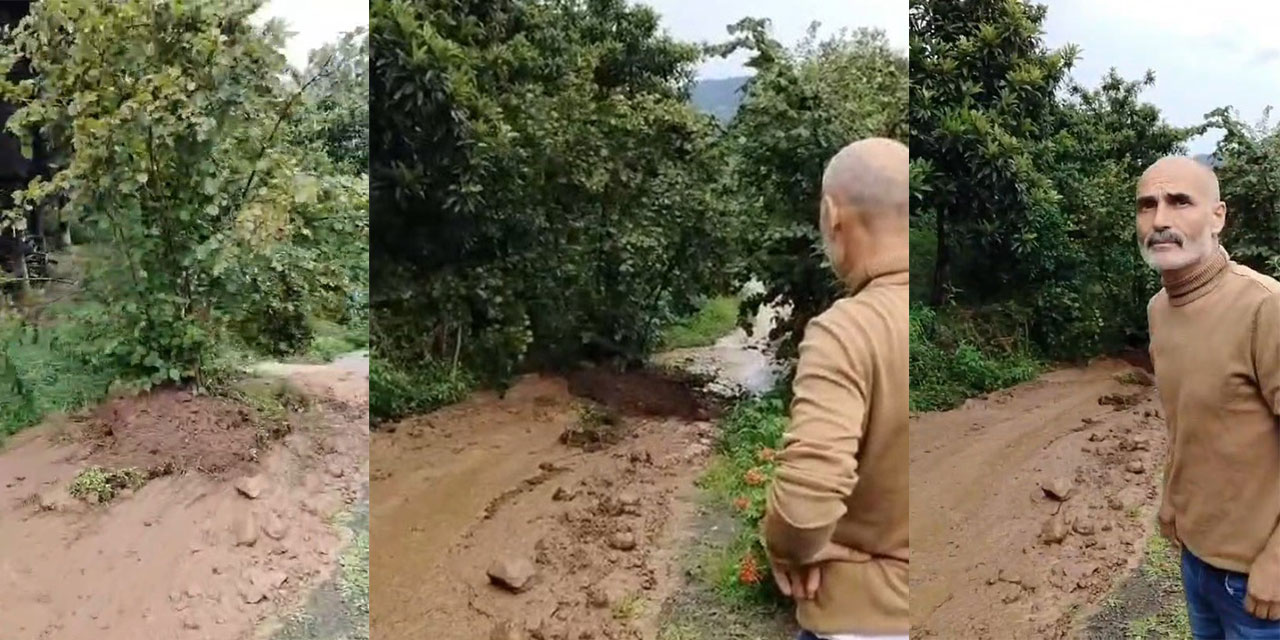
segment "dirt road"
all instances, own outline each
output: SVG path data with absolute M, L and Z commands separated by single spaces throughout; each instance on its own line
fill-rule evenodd
M 1152 388 L 1134 366 L 1108 359 L 1084 368 L 1055 371 L 1024 385 L 970 401 L 961 409 L 917 416 L 911 425 L 912 638 L 1072 638 L 1087 612 L 1137 565 L 1150 529 L 1166 433 Z M 1045 489 L 1067 496 L 1065 501 L 1051 497 Z
M 0 453 L 0 590 L 6 602 L 0 609 L 0 634 L 7 640 L 178 638 L 236 640 L 260 637 L 276 630 L 283 615 L 296 612 L 308 593 L 333 574 L 345 539 L 330 518 L 350 509 L 362 490 L 367 464 L 367 361 L 348 357 L 332 365 L 295 368 L 284 372 L 300 390 L 318 395 L 318 405 L 291 416 L 292 432 L 274 444 L 251 432 L 249 441 L 258 445 L 226 457 L 225 444 L 242 442 L 242 431 L 259 427 L 246 419 L 246 408 L 214 398 L 170 392 L 117 400 L 76 419 L 55 421 L 17 436 Z M 71 497 L 69 490 L 86 467 L 104 462 L 127 463 L 132 455 L 147 465 L 163 456 L 162 468 L 191 463 L 135 489 L 125 489 L 104 505 Z
M 710 451 L 711 423 L 675 419 L 633 417 L 624 419 L 622 441 L 592 452 L 560 443 L 560 434 L 578 424 L 581 400 L 571 395 L 566 380 L 533 376 L 522 380 L 502 398 L 484 392 L 460 404 L 398 424 L 391 433 L 375 433 L 372 442 L 372 571 L 377 577 L 372 594 L 372 625 L 375 637 L 388 640 L 477 637 L 495 630 L 516 639 L 537 631 L 545 638 L 653 638 L 659 606 L 677 582 L 674 557 L 692 510 L 693 483 Z M 522 590 L 519 594 L 491 583 L 490 570 L 506 573 Z

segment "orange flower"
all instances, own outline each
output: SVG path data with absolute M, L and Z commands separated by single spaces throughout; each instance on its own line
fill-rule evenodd
M 767 478 L 759 469 L 753 468 L 746 472 L 744 479 L 747 485 L 755 487 L 765 484 Z
M 739 578 L 740 582 L 744 584 L 753 585 L 759 583 L 761 579 L 761 575 L 754 556 L 748 555 L 740 562 Z
M 776 450 L 766 447 L 761 449 L 758 455 L 759 460 L 763 462 L 772 462 L 776 457 Z
M 745 497 L 738 497 L 732 502 L 735 508 L 740 511 L 744 511 L 748 508 L 750 504 L 749 500 Z

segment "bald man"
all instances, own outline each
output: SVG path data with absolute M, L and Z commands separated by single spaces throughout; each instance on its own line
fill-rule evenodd
M 808 324 L 800 349 L 790 421 L 769 495 L 763 531 L 774 575 L 782 592 L 796 600 L 802 639 L 906 638 L 909 630 L 908 583 L 908 286 L 909 282 L 908 149 L 893 140 L 866 139 L 847 146 L 830 161 L 823 177 L 820 226 L 828 259 L 849 293 Z
M 1137 188 L 1137 227 L 1139 248 L 1146 261 L 1161 273 L 1163 288 L 1149 302 L 1150 349 L 1170 437 L 1158 521 L 1163 535 L 1182 548 L 1182 573 L 1192 634 L 1197 639 L 1248 638 L 1280 638 L 1280 410 L 1280 282 L 1232 261 L 1218 242 L 1227 214 L 1213 170 L 1189 158 L 1173 156 L 1156 162 L 1142 175 Z

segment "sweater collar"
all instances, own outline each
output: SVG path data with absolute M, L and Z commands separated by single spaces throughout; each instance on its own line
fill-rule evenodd
M 1230 262 L 1229 254 L 1220 245 L 1217 250 L 1204 260 L 1197 267 L 1185 274 L 1172 278 L 1167 273 L 1162 275 L 1162 280 L 1172 306 L 1183 306 L 1198 299 L 1211 292 L 1222 279 Z
M 855 294 L 866 288 L 873 283 L 900 284 L 909 284 L 909 252 L 903 251 L 887 253 L 872 257 L 846 278 L 846 282 L 851 294 Z

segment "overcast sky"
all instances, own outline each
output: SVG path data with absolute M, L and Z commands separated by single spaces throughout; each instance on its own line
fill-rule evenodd
M 726 27 L 744 17 L 763 17 L 772 20 L 774 37 L 787 46 L 794 45 L 803 38 L 810 23 L 816 20 L 823 24 L 819 35 L 829 35 L 842 28 L 875 27 L 885 31 L 892 45 L 906 52 L 908 36 L 907 11 L 909 0 L 636 0 L 655 9 L 662 17 L 662 23 L 674 38 L 689 41 L 723 42 L 729 38 Z M 699 77 L 718 78 L 745 74 L 749 72 L 743 65 L 750 55 L 741 52 L 727 59 L 714 58 L 706 60 L 699 70 Z
M 264 19 L 279 17 L 287 23 L 287 31 L 296 33 L 287 41 L 285 53 L 292 65 L 301 68 L 305 66 L 308 52 L 328 42 L 336 41 L 341 33 L 353 30 L 358 27 L 368 27 L 368 0 L 326 0 L 321 3 L 310 0 L 269 0 L 258 15 Z
M 1234 106 L 1248 123 L 1257 122 L 1267 104 L 1280 103 L 1280 39 L 1275 38 L 1275 25 L 1280 18 L 1280 3 L 1269 0 L 1215 0 L 1208 2 L 1181 0 L 1039 0 L 1048 6 L 1045 37 L 1052 47 L 1074 42 L 1083 50 L 1072 75 L 1088 86 L 1096 86 L 1109 67 L 1115 66 L 1124 78 L 1137 79 L 1148 69 L 1154 70 L 1157 84 L 1145 93 L 1145 99 L 1159 107 L 1169 123 L 1182 126 L 1202 123 L 1204 114 L 1220 106 Z M 1192 153 L 1211 153 L 1222 132 L 1212 131 L 1190 143 Z

